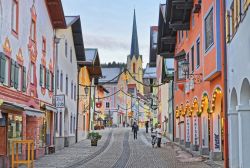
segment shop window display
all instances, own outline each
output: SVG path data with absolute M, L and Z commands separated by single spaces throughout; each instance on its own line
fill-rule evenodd
M 11 154 L 12 148 L 12 142 L 15 140 L 22 140 L 22 116 L 11 114 L 9 114 L 8 117 L 8 148 L 9 154 Z M 21 145 L 19 145 L 18 148 L 19 153 L 23 152 L 22 151 L 21 149 L 22 149 Z

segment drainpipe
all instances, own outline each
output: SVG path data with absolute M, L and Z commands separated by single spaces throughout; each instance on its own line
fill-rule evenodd
M 172 79 L 171 84 L 171 88 L 172 86 L 171 90 L 172 94 L 171 100 L 172 106 L 172 127 L 173 125 L 172 129 L 173 139 L 173 143 L 175 140 L 175 130 L 174 132 L 175 126 L 175 117 L 174 108 L 175 110 L 174 105 L 174 82 Z
M 77 109 L 76 122 L 76 126 L 75 139 L 75 143 L 79 142 L 78 141 L 78 125 L 79 111 L 79 93 L 80 95 L 79 87 L 79 83 L 80 79 L 79 81 L 80 76 L 79 78 L 80 74 L 80 67 L 81 66 L 77 65 Z
M 221 28 L 223 33 L 222 42 L 222 48 L 224 48 L 224 54 L 223 71 L 223 75 L 224 95 L 223 94 L 224 99 L 223 103 L 224 115 L 224 167 L 227 168 L 229 167 L 229 160 L 228 143 L 228 118 L 227 114 L 228 110 L 227 93 L 227 58 L 227 49 L 225 37 L 226 37 L 225 26 L 226 26 L 225 15 L 226 5 L 225 0 L 223 0 L 222 3 L 223 10 L 222 11 L 222 19 L 224 20 L 224 24 L 222 28 Z

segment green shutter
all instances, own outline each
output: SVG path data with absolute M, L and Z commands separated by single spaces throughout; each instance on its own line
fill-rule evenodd
M 10 86 L 13 87 L 14 86 L 15 76 L 15 62 L 12 58 L 11 61 L 11 72 L 10 77 L 11 75 L 10 82 Z
M 19 81 L 18 82 L 19 78 L 19 66 L 17 62 L 15 62 L 15 66 L 14 77 L 14 88 L 17 89 L 18 89 L 18 85 Z
M 0 82 L 3 83 L 5 82 L 5 75 L 6 63 L 6 59 L 5 55 L 2 54 L 4 53 L 1 53 L 0 58 Z
M 49 70 L 47 68 L 46 70 L 46 89 L 50 88 L 49 87 L 49 72 L 48 74 Z
M 26 92 L 26 88 L 27 90 L 26 85 L 26 67 L 23 67 L 23 74 L 22 78 L 23 76 L 22 80 L 23 84 L 22 82 L 22 91 L 25 92 Z
M 43 82 L 43 78 L 44 74 L 43 71 L 43 67 L 41 63 L 40 66 L 40 86 L 42 86 Z
M 51 84 L 50 81 L 51 83 L 50 78 L 51 78 L 50 75 L 51 75 L 49 69 L 48 72 L 48 90 L 51 90 L 51 86 L 50 88 Z
M 54 76 L 51 72 L 51 90 L 53 93 L 54 89 Z

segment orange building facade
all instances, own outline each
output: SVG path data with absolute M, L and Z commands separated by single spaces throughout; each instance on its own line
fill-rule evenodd
M 175 140 L 179 142 L 187 148 L 194 151 L 199 151 L 204 155 L 209 155 L 212 160 L 220 160 L 224 159 L 225 129 L 224 129 L 223 90 L 224 89 L 223 80 L 224 44 L 224 33 L 223 0 L 208 0 L 204 1 L 194 0 L 179 2 L 172 0 L 166 2 L 166 20 L 169 20 L 168 28 L 173 32 L 177 35 L 170 37 L 176 41 L 171 47 L 174 48 L 172 52 L 175 60 L 175 78 L 174 97 L 175 119 L 174 130 Z M 169 42 L 167 40 L 165 44 Z

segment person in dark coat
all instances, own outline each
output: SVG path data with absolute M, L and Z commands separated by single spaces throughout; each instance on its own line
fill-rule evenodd
M 132 127 L 132 128 L 134 135 L 134 139 L 137 139 L 137 133 L 139 128 L 136 122 L 135 121 Z
M 146 129 L 146 133 L 148 133 L 149 122 L 147 120 L 145 124 Z

